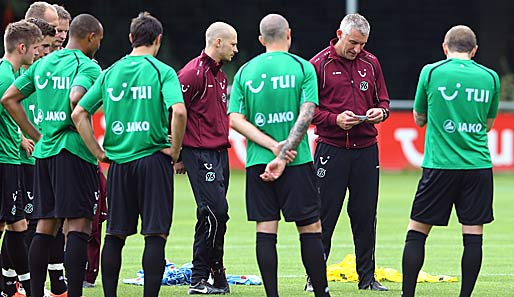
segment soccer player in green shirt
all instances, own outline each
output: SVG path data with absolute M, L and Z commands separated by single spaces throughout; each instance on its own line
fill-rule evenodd
M 417 276 L 424 262 L 424 254 L 425 240 L 433 226 L 447 226 L 454 205 L 462 227 L 464 249 L 461 262 L 462 276 L 460 297 L 471 296 L 481 265 L 483 224 L 493 222 L 493 185 L 492 166 L 488 143 L 487 133 L 491 129 L 498 110 L 500 90 L 500 81 L 496 72 L 477 63 L 472 60 L 478 48 L 475 34 L 469 27 L 461 25 L 451 28 L 446 34 L 443 44 L 443 50 L 447 59 L 426 66 L 422 69 L 417 88 L 414 105 L 414 118 L 417 125 L 421 127 L 426 126 L 424 158 L 422 165 L 423 171 L 413 203 L 403 255 L 402 267 L 403 273 L 402 296 L 414 296 Z
M 33 154 L 36 159 L 34 193 L 37 198 L 34 203 L 34 211 L 33 218 L 38 219 L 37 230 L 29 250 L 32 296 L 42 297 L 48 263 L 48 255 L 51 244 L 64 218 L 68 226 L 65 263 L 68 282 L 68 296 L 81 296 L 87 255 L 86 250 L 88 237 L 91 230 L 91 220 L 94 215 L 98 197 L 97 160 L 88 150 L 76 130 L 71 119 L 71 111 L 83 95 L 93 84 L 100 73 L 100 67 L 91 60 L 98 48 L 103 37 L 103 27 L 96 18 L 88 14 L 81 14 L 74 19 L 70 26 L 70 40 L 65 49 L 57 51 L 38 61 L 19 77 L 3 96 L 2 103 L 23 131 L 37 142 Z M 20 101 L 36 92 L 37 104 L 43 118 L 39 125 L 41 133 L 30 122 Z
M 122 58 L 102 73 L 92 88 L 79 103 L 72 116 L 79 132 L 89 149 L 99 159 L 112 161 L 108 173 L 107 188 L 109 202 L 107 227 L 101 262 L 104 297 L 116 296 L 119 274 L 121 267 L 121 255 L 126 237 L 135 233 L 141 216 L 141 232 L 145 238 L 145 245 L 142 262 L 144 273 L 144 296 L 158 296 L 165 264 L 165 244 L 171 226 L 173 207 L 173 163 L 178 160 L 186 124 L 186 112 L 179 80 L 174 69 L 155 58 L 161 45 L 163 27 L 159 20 L 147 13 L 141 13 L 138 17 L 133 19 L 131 23 L 129 36 L 133 49 L 130 54 Z M 90 117 L 103 104 L 106 127 L 103 145 L 104 151 L 94 137 Z M 172 141 L 171 148 L 168 139 L 169 117 L 171 117 L 171 129 Z
M 235 76 L 228 110 L 231 126 L 247 138 L 246 183 L 246 204 L 248 219 L 256 222 L 256 244 L 257 260 L 263 280 L 267 296 L 278 296 L 277 273 L 277 256 L 276 245 L 278 222 L 282 213 L 286 221 L 294 221 L 300 234 L 302 260 L 307 272 L 311 277 L 315 296 L 329 296 L 321 236 L 320 209 L 320 201 L 316 188 L 312 157 L 308 143 L 306 133 L 318 102 L 318 94 L 316 74 L 313 66 L 307 61 L 288 52 L 291 42 L 291 31 L 285 18 L 277 14 L 270 14 L 261 19 L 259 42 L 266 47 L 266 52 L 254 58 L 241 67 Z
M 6 264 L 1 267 L 14 269 L 2 269 L 2 275 L 7 279 L 12 278 L 11 282 L 15 281 L 17 274 L 19 279 L 26 291 L 30 296 L 30 277 L 27 251 L 24 247 L 24 235 L 27 229 L 27 224 L 23 210 L 23 201 L 19 184 L 21 172 L 21 165 L 19 147 L 21 143 L 21 136 L 17 125 L 6 110 L 0 105 L 0 226 L 0 236 L 3 231 L 5 222 L 7 225 L 7 229 L 2 246 L 2 258 L 7 259 L 10 265 Z M 35 56 L 39 54 L 38 45 L 42 38 L 41 30 L 34 24 L 24 21 L 20 21 L 7 25 L 4 35 L 5 54 L 0 61 L 0 95 L 3 95 L 16 78 L 22 65 L 29 65 L 33 63 Z M 11 286 L 5 293 L 12 295 L 16 292 L 16 287 Z M 31 151 L 30 143 L 24 142 L 24 149 Z

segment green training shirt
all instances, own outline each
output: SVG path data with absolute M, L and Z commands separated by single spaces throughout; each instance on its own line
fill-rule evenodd
M 487 118 L 496 118 L 499 104 L 500 82 L 497 73 L 471 60 L 464 60 L 452 58 L 427 65 L 422 69 L 417 88 L 414 105 L 414 110 L 419 113 L 427 113 L 424 159 L 421 167 L 436 169 L 476 169 L 491 168 L 492 164 L 488 147 L 487 128 Z
M 21 138 L 18 127 L 16 123 L 2 105 L 0 105 L 0 163 L 7 164 L 20 164 L 20 160 L 19 147 L 21 142 Z M 16 78 L 16 76 L 12 65 L 7 59 L 0 59 L 0 99 Z
M 312 102 L 318 105 L 318 91 L 316 74 L 313 66 L 307 61 L 293 54 L 285 52 L 268 52 L 254 58 L 240 68 L 235 76 L 230 98 L 228 113 L 239 113 L 245 115 L 247 120 L 263 132 L 277 141 L 286 140 L 297 119 L 301 104 L 305 102 Z M 266 164 L 276 157 L 271 151 L 247 139 L 247 148 L 246 167 L 261 164 Z M 288 165 L 297 165 L 312 162 L 312 158 L 306 134 L 298 146 L 296 159 Z
M 27 97 L 34 93 L 37 93 L 37 115 L 42 114 L 43 118 L 39 125 L 42 137 L 35 146 L 34 157 L 39 158 L 45 158 L 57 155 L 61 150 L 65 149 L 84 160 L 93 164 L 97 164 L 97 160 L 88 150 L 73 124 L 71 117 L 71 110 L 69 96 L 71 88 L 75 86 L 80 86 L 87 90 L 92 86 L 95 80 L 99 75 L 101 70 L 99 66 L 79 50 L 62 49 L 40 59 L 35 63 L 14 82 L 15 86 Z
M 174 69 L 150 55 L 140 56 L 129 56 L 122 58 L 102 73 L 92 88 L 82 99 L 79 104 L 92 115 L 103 103 L 105 118 L 105 133 L 103 146 L 109 159 L 117 163 L 126 163 L 152 154 L 159 150 L 170 146 L 167 136 L 168 128 L 169 110 L 173 104 L 184 102 L 178 77 Z

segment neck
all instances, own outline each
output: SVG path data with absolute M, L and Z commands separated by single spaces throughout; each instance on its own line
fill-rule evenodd
M 17 55 L 13 54 L 5 53 L 4 58 L 6 60 L 12 65 L 13 69 L 15 72 L 18 71 L 22 64 L 21 61 L 21 57 Z
M 283 42 L 274 42 L 276 43 L 266 44 L 266 52 L 288 52 L 289 50 L 289 46 L 287 43 Z
M 463 60 L 471 60 L 471 55 L 470 53 L 454 52 L 448 52 L 446 56 L 447 56 L 448 59 L 453 58 L 455 58 Z
M 153 46 L 138 46 L 140 47 L 133 48 L 133 49 L 129 55 L 132 56 L 139 56 L 148 55 L 155 56 L 155 47 Z
M 212 46 L 207 46 L 204 50 L 205 54 L 215 61 L 215 62 L 220 63 L 221 61 L 221 60 L 216 53 L 216 51 L 214 47 Z
M 79 50 L 86 55 L 87 51 L 86 46 L 85 46 L 81 43 L 78 41 L 74 39 L 70 39 L 70 40 L 67 44 L 65 48 L 67 49 L 74 50 Z
M 342 44 L 341 40 L 339 40 L 334 44 L 334 48 L 337 55 L 342 58 L 346 59 L 347 58 L 343 55 Z

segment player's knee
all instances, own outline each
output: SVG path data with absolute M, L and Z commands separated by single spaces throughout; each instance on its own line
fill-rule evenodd
M 321 232 L 321 223 L 319 217 L 313 217 L 307 219 L 296 221 L 295 223 L 300 234 L 301 233 L 317 233 Z

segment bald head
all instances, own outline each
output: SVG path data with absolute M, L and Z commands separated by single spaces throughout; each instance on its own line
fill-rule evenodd
M 211 24 L 206 31 L 205 35 L 206 41 L 206 47 L 213 45 L 217 38 L 222 39 L 228 39 L 236 35 L 237 35 L 236 30 L 230 25 L 226 23 L 222 22 L 216 22 L 212 24 Z
M 103 33 L 103 29 L 101 23 L 93 16 L 89 14 L 81 14 L 74 18 L 70 25 L 70 32 L 69 30 L 70 37 L 81 39 L 86 37 L 90 33 Z
M 269 14 L 263 18 L 260 23 L 259 30 L 260 28 L 260 33 L 262 37 L 266 43 L 272 43 L 277 41 L 281 41 L 286 39 L 289 28 L 289 25 L 286 19 L 282 16 L 278 14 Z
M 444 39 L 444 43 L 448 48 L 449 52 L 469 53 L 477 46 L 477 42 L 475 33 L 468 27 L 464 25 L 458 25 L 451 28 L 446 34 Z
M 56 8 L 46 2 L 38 1 L 31 4 L 28 9 L 25 15 L 25 19 L 33 18 L 42 19 L 49 23 L 51 25 L 55 27 L 59 24 L 59 17 Z

